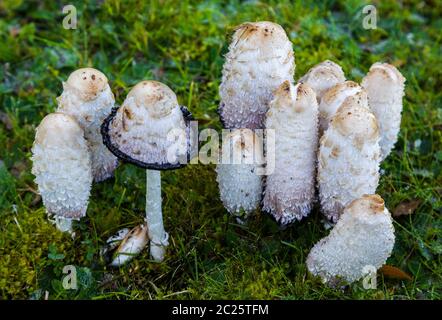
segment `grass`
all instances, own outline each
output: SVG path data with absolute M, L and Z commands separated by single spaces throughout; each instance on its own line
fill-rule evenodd
M 7 1 L 0 2 L 0 299 L 41 298 L 47 290 L 51 299 L 250 299 L 442 299 L 442 203 L 441 199 L 442 187 L 442 45 L 442 5 L 436 1 L 375 1 L 378 13 L 378 28 L 373 30 L 362 29 L 364 1 L 319 1 L 309 4 L 285 1 L 226 1 L 98 1 L 72 2 L 78 10 L 78 30 L 62 29 L 62 3 L 57 1 Z M 45 115 L 56 110 L 56 98 L 62 91 L 61 83 L 75 69 L 82 66 L 93 66 L 103 71 L 109 78 L 118 103 L 122 102 L 129 89 L 141 79 L 156 79 L 169 85 L 199 121 L 200 128 L 222 128 L 216 112 L 223 59 L 233 28 L 243 21 L 272 20 L 284 27 L 293 43 L 296 56 L 296 80 L 312 66 L 325 59 L 339 61 L 349 79 L 359 81 L 373 62 L 381 60 L 395 64 L 407 78 L 403 117 L 399 140 L 394 151 L 382 165 L 383 173 L 378 191 L 391 210 L 404 201 L 417 198 L 421 201 L 415 213 L 395 220 L 397 241 L 389 264 L 410 274 L 414 280 L 391 279 L 379 274 L 377 290 L 364 290 L 361 283 L 338 289 L 328 288 L 307 273 L 305 259 L 312 245 L 327 233 L 320 222 L 322 216 L 316 211 L 306 220 L 281 231 L 268 216 L 257 213 L 246 226 L 237 225 L 224 209 L 219 199 L 213 166 L 195 165 L 163 174 L 163 204 L 166 228 L 171 237 L 165 262 L 158 265 L 150 261 L 147 250 L 127 266 L 120 269 L 109 269 L 99 257 L 99 249 L 105 239 L 123 226 L 133 226 L 142 221 L 145 189 L 144 171 L 131 165 L 120 165 L 113 179 L 94 185 L 87 216 L 76 225 L 77 235 L 74 239 L 60 233 L 48 222 L 31 173 L 30 151 L 36 127 Z M 79 290 L 62 289 L 63 265 L 77 265 Z

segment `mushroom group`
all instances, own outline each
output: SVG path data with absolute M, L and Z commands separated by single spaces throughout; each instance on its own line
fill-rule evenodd
M 308 268 L 312 274 L 321 276 L 327 283 L 330 278 L 340 277 L 350 282 L 358 280 L 362 275 L 361 265 L 371 265 L 378 269 L 391 254 L 394 238 L 390 215 L 379 195 L 375 195 L 379 180 L 379 169 L 381 161 L 391 152 L 399 132 L 405 79 L 395 67 L 386 63 L 374 63 L 360 85 L 346 78 L 343 70 L 337 63 L 327 60 L 314 66 L 295 84 L 293 77 L 295 67 L 292 46 L 281 26 L 267 22 L 243 23 L 235 31 L 223 69 L 223 76 L 220 91 L 221 102 L 219 108 L 221 121 L 226 129 L 264 129 L 265 141 L 263 159 L 266 167 L 273 158 L 274 169 L 267 172 L 262 185 L 262 210 L 270 214 L 283 227 L 307 217 L 317 201 L 327 223 L 334 226 L 329 236 L 318 243 L 311 251 L 308 261 Z M 250 190 L 259 191 L 261 177 L 253 174 L 253 167 L 244 167 L 244 173 L 237 169 L 237 165 L 224 163 L 217 168 L 221 200 L 229 212 L 238 215 L 236 208 L 247 208 L 247 213 L 256 208 L 258 195 L 250 196 Z M 243 200 L 247 193 L 249 202 Z

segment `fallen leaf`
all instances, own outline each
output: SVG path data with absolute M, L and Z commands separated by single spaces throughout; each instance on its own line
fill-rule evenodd
M 12 130 L 13 127 L 12 122 L 7 113 L 0 111 L 0 123 L 2 123 L 5 127 L 8 130 Z
M 409 215 L 413 213 L 421 203 L 422 201 L 419 199 L 414 199 L 409 201 L 405 201 L 401 203 L 394 209 L 393 213 L 393 217 L 398 217 L 404 215 Z
M 411 276 L 405 272 L 398 268 L 393 266 L 387 265 L 383 265 L 379 270 L 384 276 L 401 280 L 407 280 L 411 281 L 413 280 Z

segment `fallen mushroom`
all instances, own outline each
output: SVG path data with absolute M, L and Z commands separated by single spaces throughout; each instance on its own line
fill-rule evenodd
M 237 27 L 233 36 L 222 72 L 222 82 L 219 89 L 221 101 L 219 107 L 219 112 L 224 128 L 247 128 L 254 129 L 263 128 L 266 113 L 268 109 L 268 105 L 272 97 L 272 93 L 280 84 L 286 80 L 293 82 L 293 78 L 295 66 L 292 44 L 281 26 L 271 22 L 264 21 L 260 22 L 246 22 Z
M 379 180 L 380 149 L 379 144 L 379 131 L 376 118 L 370 111 L 363 99 L 358 99 L 353 95 L 346 99 L 332 119 L 328 128 L 320 140 L 320 145 L 318 159 L 318 177 L 319 195 L 322 212 L 331 222 L 336 223 L 344 207 L 364 194 L 371 194 L 375 193 Z
M 103 144 L 100 132 L 100 127 L 104 119 L 111 111 L 115 103 L 114 96 L 109 86 L 106 76 L 101 72 L 92 68 L 83 68 L 77 70 L 70 74 L 67 81 L 63 83 L 63 91 L 58 99 L 58 107 L 57 112 L 59 112 L 73 116 L 78 122 L 84 131 L 85 136 L 91 156 L 92 174 L 96 182 L 102 181 L 112 176 L 114 171 L 118 164 L 118 160 Z
M 329 60 L 325 60 L 311 68 L 304 76 L 299 79 L 299 82 L 306 83 L 315 91 L 317 99 L 318 104 L 320 103 L 322 97 L 326 91 L 337 84 L 346 81 L 345 76 L 343 71 L 341 67 L 337 64 Z
M 103 123 L 101 131 L 104 143 L 114 155 L 124 161 L 146 169 L 146 219 L 151 246 L 150 253 L 154 260 L 163 261 L 165 248 L 168 244 L 168 234 L 164 230 L 162 213 L 161 194 L 161 177 L 160 170 L 178 169 L 186 165 L 190 156 L 190 135 L 189 122 L 192 116 L 185 108 L 179 106 L 174 92 L 164 84 L 154 81 L 144 81 L 139 83 L 131 90 L 120 108 L 115 108 Z
M 217 175 L 217 180 L 219 187 L 220 197 L 225 207 L 232 215 L 236 216 L 239 222 L 243 222 L 253 210 L 257 208 L 261 200 L 262 190 L 262 178 L 257 169 L 263 166 L 262 151 L 262 141 L 259 136 L 249 129 L 234 129 L 227 135 L 223 142 L 222 161 L 218 164 L 216 169 Z
M 319 104 L 319 133 L 321 137 L 324 131 L 325 132 L 331 119 L 335 114 L 338 109 L 347 97 L 352 96 L 362 91 L 362 88 L 356 83 L 352 81 L 344 81 L 346 82 L 339 83 L 327 90 L 323 95 Z
M 83 130 L 72 116 L 59 113 L 54 113 L 46 116 L 37 128 L 35 140 L 32 150 L 32 172 L 35 176 L 36 183 L 49 217 L 54 217 L 58 230 L 72 232 L 72 220 L 78 220 L 86 214 L 92 181 L 92 176 L 89 153 Z
M 402 107 L 402 101 L 404 94 L 404 85 L 405 79 L 399 71 L 393 66 L 389 64 L 377 62 L 371 66 L 369 72 L 363 79 L 361 85 L 367 91 L 370 107 L 377 119 L 379 123 L 381 139 L 380 141 L 382 161 L 389 155 L 397 140 L 400 128 Z
M 131 260 L 135 256 L 140 253 L 149 242 L 148 229 L 147 224 L 142 224 L 137 226 L 128 232 L 124 237 L 118 246 L 113 255 L 112 262 L 109 264 L 114 267 L 119 267 Z
M 275 167 L 274 172 L 266 177 L 266 182 L 263 203 L 263 210 L 270 212 L 281 225 L 286 225 L 296 220 L 300 220 L 309 214 L 312 207 L 315 193 L 316 155 L 318 144 L 318 106 L 314 91 L 306 84 L 292 85 L 289 81 L 285 81 L 274 93 L 274 98 L 267 113 L 266 128 L 275 130 Z
M 395 239 L 391 215 L 385 206 L 382 198 L 377 195 L 365 195 L 353 201 L 346 207 L 341 217 L 328 236 L 322 239 L 313 247 L 308 256 L 307 261 L 308 270 L 314 275 L 321 277 L 324 282 L 331 284 L 340 278 L 350 283 L 358 280 L 365 276 L 368 268 L 379 269 L 386 261 L 392 252 Z

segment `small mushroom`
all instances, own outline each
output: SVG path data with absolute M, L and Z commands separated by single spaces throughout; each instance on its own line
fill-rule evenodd
M 266 128 L 275 130 L 275 167 L 273 173 L 267 176 L 263 202 L 263 210 L 270 212 L 281 225 L 286 225 L 296 220 L 300 220 L 309 214 L 312 207 L 315 194 L 315 182 L 318 141 L 318 106 L 314 91 L 306 84 L 299 84 L 295 86 L 286 80 L 276 91 L 267 113 Z
M 154 260 L 163 261 L 165 248 L 168 244 L 168 235 L 164 230 L 162 213 L 161 194 L 161 178 L 160 171 L 180 168 L 186 165 L 190 157 L 190 135 L 189 122 L 192 116 L 185 108 L 178 105 L 176 94 L 167 86 L 157 81 L 141 81 L 128 94 L 121 107 L 113 109 L 112 113 L 104 120 L 101 131 L 104 143 L 114 155 L 124 161 L 146 169 L 146 220 L 151 243 L 150 252 Z
M 346 98 L 357 94 L 361 92 L 362 88 L 356 83 L 352 81 L 344 81 L 346 82 L 339 83 L 327 90 L 323 95 L 319 105 L 319 127 L 320 137 L 323 133 L 328 127 L 329 123 L 336 112 Z M 367 100 L 367 96 L 365 92 L 363 93 L 365 100 Z
M 104 119 L 111 111 L 115 104 L 114 96 L 109 86 L 107 77 L 101 72 L 92 68 L 82 68 L 73 72 L 63 84 L 63 91 L 58 99 L 58 112 L 70 115 L 76 119 L 84 131 L 91 157 L 92 172 L 95 182 L 102 181 L 112 176 L 114 171 L 118 164 L 118 160 L 103 144 L 100 132 L 100 127 Z
M 362 80 L 362 87 L 367 91 L 370 107 L 379 122 L 380 132 L 381 138 L 380 143 L 382 155 L 382 161 L 389 155 L 397 140 L 400 128 L 402 107 L 402 101 L 404 94 L 404 85 L 405 79 L 399 71 L 393 66 L 389 64 L 377 62 L 371 66 L 368 74 Z
M 308 270 L 314 275 L 319 276 L 327 283 L 332 284 L 341 278 L 349 283 L 356 281 L 364 277 L 370 268 L 379 269 L 386 261 L 393 251 L 395 238 L 391 215 L 385 206 L 382 198 L 377 195 L 363 195 L 362 197 L 353 201 L 347 205 L 340 219 L 327 237 L 323 238 L 313 247 L 308 256 L 307 261 Z
M 149 242 L 148 229 L 147 224 L 142 224 L 137 226 L 125 234 L 118 246 L 114 252 L 112 262 L 109 264 L 114 267 L 119 267 L 123 265 L 129 261 L 135 256 L 140 253 Z M 118 236 L 123 235 L 120 232 Z M 115 237 L 113 241 L 117 240 Z M 123 229 L 125 233 L 125 229 Z
M 220 197 L 226 209 L 241 223 L 247 218 L 250 213 L 258 207 L 262 196 L 262 178 L 258 171 L 263 166 L 262 149 L 262 139 L 250 129 L 234 129 L 223 139 L 222 158 L 216 169 L 217 173 L 217 180 L 219 187 Z
M 280 84 L 286 80 L 293 82 L 293 78 L 295 66 L 292 44 L 281 26 L 271 22 L 264 21 L 260 22 L 246 22 L 237 27 L 233 36 L 222 72 L 222 82 L 219 89 L 220 99 L 219 112 L 224 128 L 243 128 L 256 129 L 263 128 L 266 113 L 268 109 L 268 105 L 272 97 L 272 93 Z
M 318 104 L 320 104 L 322 97 L 326 91 L 335 85 L 344 82 L 346 79 L 343 71 L 341 67 L 337 64 L 329 60 L 325 60 L 310 69 L 299 81 L 300 82 L 308 84 L 315 92 L 316 94 Z
M 379 142 L 379 132 L 377 120 L 366 105 L 360 105 L 361 100 L 351 96 L 346 99 L 332 119 L 328 128 L 320 140 L 320 145 L 318 157 L 318 181 L 320 202 L 322 211 L 326 217 L 334 223 L 338 221 L 344 207 L 364 194 L 371 194 L 375 193 L 379 180 L 380 151 Z
M 86 214 L 92 181 L 92 176 L 89 152 L 82 128 L 78 124 L 71 116 L 59 113 L 54 113 L 46 116 L 36 130 L 36 135 L 32 150 L 32 159 L 33 163 L 32 172 L 35 176 L 35 181 L 48 214 L 55 217 L 57 228 L 62 231 L 72 231 L 71 220 L 78 220 Z

